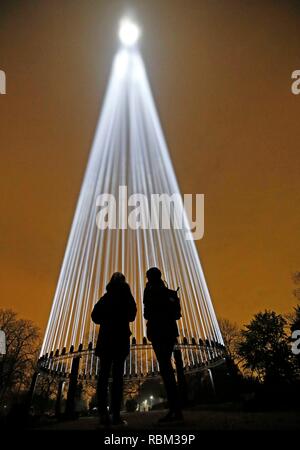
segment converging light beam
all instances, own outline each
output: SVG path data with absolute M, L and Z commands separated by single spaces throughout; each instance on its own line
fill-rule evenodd
M 99 194 L 110 193 L 117 198 L 120 186 L 127 186 L 128 194 L 141 193 L 150 198 L 152 194 L 180 194 L 179 188 L 150 88 L 142 58 L 135 45 L 140 35 L 139 27 L 125 18 L 121 23 L 119 34 L 123 47 L 118 51 L 113 64 L 111 74 L 74 217 L 43 343 L 41 355 L 76 347 L 80 344 L 94 348 L 96 343 L 96 329 L 90 318 L 93 307 L 104 291 L 111 274 L 116 271 L 123 272 L 131 286 L 138 308 L 137 318 L 132 327 L 133 336 L 138 344 L 144 344 L 146 337 L 146 329 L 143 313 L 142 300 L 146 270 L 152 266 L 158 266 L 162 271 L 169 286 L 175 288 L 180 287 L 182 311 L 182 318 L 179 324 L 181 342 L 212 342 L 222 345 L 223 341 L 194 241 L 186 239 L 186 230 L 129 229 L 99 230 L 96 224 L 97 207 L 96 201 Z M 132 353 L 127 367 L 129 371 L 144 373 L 155 367 L 154 353 L 145 347 L 145 354 L 138 363 L 134 362 Z M 202 359 L 200 347 L 200 356 L 187 351 L 184 358 L 186 364 L 195 364 L 195 358 Z M 88 370 L 93 371 L 94 357 L 86 363 Z M 214 357 L 213 346 L 210 358 Z

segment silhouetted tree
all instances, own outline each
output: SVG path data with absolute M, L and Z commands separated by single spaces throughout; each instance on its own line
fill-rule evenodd
M 295 285 L 297 285 L 293 291 L 294 296 L 299 300 L 300 298 L 300 288 L 297 286 L 300 285 L 300 272 L 298 271 L 293 273 L 292 278 Z
M 245 329 L 241 331 L 241 341 L 238 347 L 238 353 L 242 360 L 243 367 L 251 370 L 252 374 L 256 374 L 261 381 L 270 382 L 284 380 L 291 380 L 294 374 L 293 359 L 289 339 L 286 333 L 286 328 L 287 322 L 282 316 L 277 314 L 273 311 L 265 311 L 255 315 L 250 324 L 245 326 Z
M 57 393 L 58 381 L 56 375 L 52 374 L 40 374 L 36 388 L 35 393 L 33 400 L 33 406 L 36 414 L 43 414 L 50 411 L 50 410 L 54 410 L 54 406 Z
M 13 311 L 9 309 L 0 309 L 0 328 L 5 332 L 6 338 L 6 354 L 0 359 L 0 405 L 14 396 L 19 394 L 23 391 L 28 389 L 33 372 L 34 372 L 40 346 L 40 338 L 39 329 L 30 321 L 17 318 L 17 314 Z
M 237 324 L 228 320 L 229 319 L 222 318 L 220 319 L 219 320 L 219 324 L 222 336 L 223 336 L 224 343 L 227 350 L 228 356 L 234 361 L 237 357 L 237 349 L 239 341 L 241 336 L 241 332 Z
M 291 331 L 298 330 L 300 330 L 300 305 L 298 305 L 293 309 L 295 310 L 293 320 L 291 324 Z

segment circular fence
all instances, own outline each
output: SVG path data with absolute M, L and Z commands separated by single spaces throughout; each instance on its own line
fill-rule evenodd
M 78 372 L 78 379 L 85 380 L 90 380 L 97 379 L 99 374 L 100 362 L 99 358 L 95 354 L 95 350 L 90 343 L 89 347 L 84 349 L 81 343 L 77 350 L 71 347 L 68 353 L 65 348 L 61 351 L 57 350 L 48 354 L 43 355 L 39 360 L 39 369 L 43 371 L 61 378 L 68 378 L 71 372 L 74 359 L 79 363 Z M 224 346 L 217 342 L 201 342 L 198 344 L 195 342 L 189 343 L 184 341 L 175 345 L 172 360 L 175 369 L 179 364 L 185 372 L 193 372 L 222 363 L 226 355 L 226 351 Z M 160 372 L 159 365 L 157 361 L 151 344 L 147 343 L 137 344 L 132 340 L 129 353 L 124 365 L 124 378 L 129 379 L 150 377 L 154 377 L 158 376 Z

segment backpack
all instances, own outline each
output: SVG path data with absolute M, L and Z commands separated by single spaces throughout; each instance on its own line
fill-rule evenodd
M 159 305 L 162 301 L 161 307 L 163 308 L 159 311 L 156 310 L 151 319 L 149 318 L 146 325 L 147 329 L 147 337 L 149 341 L 153 341 L 153 338 L 160 341 L 165 340 L 171 339 L 171 341 L 175 340 L 179 335 L 176 321 L 180 319 L 181 315 L 180 300 L 178 296 L 178 288 L 176 291 L 165 287 L 163 291 L 163 296 L 157 299 Z M 157 302 L 156 305 L 157 308 Z
M 181 313 L 180 300 L 178 294 L 179 287 L 177 290 L 174 290 L 167 288 L 167 293 L 170 306 L 170 314 L 173 320 L 179 320 L 181 317 Z

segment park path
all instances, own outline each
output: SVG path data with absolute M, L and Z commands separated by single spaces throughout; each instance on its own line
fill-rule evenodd
M 127 427 L 114 426 L 109 428 L 111 430 L 122 430 L 120 429 L 134 430 L 157 431 L 165 429 L 177 431 L 188 430 L 253 430 L 257 429 L 266 430 L 300 430 L 300 411 L 294 411 L 251 412 L 237 411 L 215 410 L 200 410 L 190 410 L 184 412 L 185 419 L 184 423 L 165 426 L 158 425 L 157 420 L 166 412 L 162 411 L 157 411 L 129 413 L 124 413 L 123 416 L 128 423 Z M 56 430 L 94 430 L 98 428 L 98 417 L 82 417 L 77 420 L 71 421 L 47 423 L 38 427 L 39 429 Z

